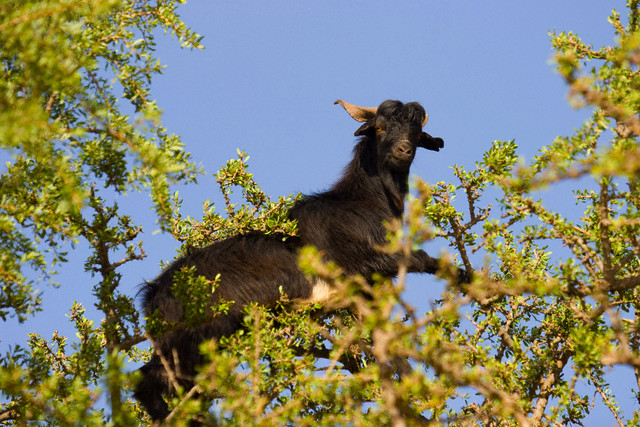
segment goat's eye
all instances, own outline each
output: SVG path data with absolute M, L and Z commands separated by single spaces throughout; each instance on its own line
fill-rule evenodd
M 376 132 L 385 132 L 385 129 L 380 126 L 376 127 Z

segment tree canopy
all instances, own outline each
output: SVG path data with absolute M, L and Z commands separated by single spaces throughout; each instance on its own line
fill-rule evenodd
M 450 243 L 450 257 L 476 273 L 471 285 L 457 286 L 451 272 L 441 274 L 447 288 L 427 312 L 419 312 L 405 297 L 405 270 L 392 281 L 379 279 L 373 287 L 360 278 L 345 279 L 337 267 L 324 263 L 312 247 L 300 253 L 300 268 L 332 283 L 343 297 L 340 306 L 292 307 L 285 295 L 279 307 L 251 306 L 246 312 L 244 329 L 218 342 L 205 342 L 201 349 L 208 359 L 193 390 L 178 389 L 167 425 L 184 425 L 193 417 L 208 425 L 412 425 L 416 424 L 489 425 L 579 425 L 594 408 L 594 395 L 621 425 L 640 425 L 640 410 L 625 414 L 618 405 L 620 391 L 606 381 L 610 366 L 632 368 L 638 385 L 634 391 L 640 409 L 640 240 L 640 115 L 640 9 L 637 1 L 628 0 L 625 17 L 614 11 L 609 19 L 618 41 L 597 49 L 574 33 L 551 33 L 555 67 L 568 86 L 572 104 L 592 109 L 591 117 L 571 136 L 559 136 L 527 163 L 519 161 L 517 141 L 497 141 L 472 168 L 453 165 L 456 181 L 430 184 L 416 179 L 403 224 L 389 224 L 389 250 L 404 253 L 434 237 Z M 201 220 L 184 217 L 172 185 L 193 183 L 200 172 L 179 138 L 164 128 L 149 86 L 162 67 L 153 50 L 160 31 L 169 32 L 186 48 L 200 49 L 200 36 L 180 21 L 176 1 L 34 0 L 0 3 L 0 146 L 5 163 L 0 176 L 0 320 L 16 318 L 27 324 L 43 302 L 33 286 L 40 281 L 57 284 L 55 270 L 81 242 L 91 248 L 79 270 L 92 274 L 94 300 L 79 302 L 68 308 L 77 337 L 29 335 L 27 347 L 16 345 L 0 357 L 0 422 L 11 426 L 35 422 L 54 425 L 144 425 L 149 420 L 130 395 L 138 376 L 133 368 L 149 358 L 154 334 L 168 327 L 153 317 L 144 321 L 132 296 L 121 291 L 122 265 L 145 257 L 142 228 L 117 201 L 119 196 L 141 191 L 150 195 L 160 228 L 182 242 L 184 251 L 248 230 L 296 232 L 285 216 L 293 196 L 273 200 L 261 190 L 248 169 L 246 153 L 230 161 L 215 175 L 226 205 L 217 212 L 207 203 Z M 178 290 L 189 295 L 188 308 L 196 320 L 211 284 L 186 272 Z M 563 192 L 576 206 L 548 206 L 543 189 Z M 99 324 L 84 316 L 87 304 L 94 304 L 103 313 Z M 370 299 L 357 291 L 367 286 Z

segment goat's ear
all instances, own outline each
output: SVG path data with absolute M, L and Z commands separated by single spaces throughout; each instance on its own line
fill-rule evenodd
M 375 119 L 370 119 L 359 128 L 355 131 L 354 135 L 357 136 L 365 135 L 375 129 Z
M 438 151 L 444 147 L 444 142 L 441 138 L 433 137 L 426 132 L 422 132 L 418 141 L 418 146 L 434 151 Z

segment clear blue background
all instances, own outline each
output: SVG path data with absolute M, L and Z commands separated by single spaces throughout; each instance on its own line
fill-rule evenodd
M 419 151 L 411 172 L 430 182 L 454 180 L 450 167 L 457 163 L 471 169 L 494 140 L 516 140 L 525 159 L 529 161 L 542 146 L 551 143 L 556 136 L 571 135 L 590 112 L 572 109 L 567 102 L 567 86 L 553 70 L 549 31 L 573 31 L 597 47 L 614 43 L 614 31 L 607 18 L 615 7 L 625 16 L 625 1 L 570 0 L 465 2 L 440 0 L 422 1 L 193 1 L 180 8 L 187 24 L 204 36 L 205 51 L 180 50 L 176 41 L 160 34 L 157 55 L 168 68 L 154 81 L 153 94 L 164 113 L 163 120 L 170 132 L 179 134 L 196 161 L 207 171 L 196 186 L 177 188 L 184 200 L 183 213 L 199 218 L 204 199 L 220 202 L 217 185 L 210 176 L 241 149 L 250 153 L 250 170 L 270 197 L 328 189 L 350 158 L 357 124 L 333 101 L 339 98 L 358 105 L 376 106 L 385 99 L 420 102 L 431 116 L 425 131 L 446 141 L 442 152 Z M 36 331 L 47 339 L 56 330 L 73 338 L 74 332 L 66 316 L 74 299 L 84 303 L 93 319 L 100 319 L 92 306 L 91 288 L 96 280 L 81 272 L 85 253 L 81 244 L 72 258 L 72 264 L 61 268 L 59 289 L 43 287 L 45 310 L 23 326 L 10 321 L 2 325 L 0 351 L 25 340 L 26 332 Z M 157 229 L 147 200 L 135 195 L 120 201 L 144 227 L 146 260 L 124 267 L 123 291 L 134 296 L 141 281 L 155 277 L 161 260 L 172 260 L 178 243 L 169 236 L 151 233 Z M 409 283 L 410 302 L 426 309 L 444 288 L 433 277 L 415 276 Z M 635 383 L 631 369 L 618 368 L 609 377 L 626 414 L 631 415 L 635 400 L 630 389 Z M 614 419 L 598 398 L 586 425 L 614 425 Z M 565 192 L 559 197 L 547 195 L 550 204 L 572 205 Z M 427 246 L 436 252 L 446 247 L 446 241 L 434 241 Z

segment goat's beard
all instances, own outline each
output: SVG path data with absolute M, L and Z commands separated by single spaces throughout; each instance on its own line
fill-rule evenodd
M 404 199 L 408 190 L 408 168 L 401 172 L 396 172 L 391 169 L 382 169 L 390 171 L 380 176 L 383 186 L 391 204 L 394 215 L 401 216 L 404 210 Z
M 395 156 L 388 152 L 383 160 L 383 164 L 379 166 L 378 170 L 381 171 L 388 170 L 392 172 L 392 174 L 396 175 L 404 176 L 408 177 L 409 171 L 414 158 L 414 156 L 403 158 L 399 158 Z

